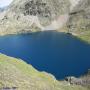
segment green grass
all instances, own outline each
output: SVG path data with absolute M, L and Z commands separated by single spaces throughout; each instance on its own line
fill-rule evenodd
M 54 76 L 52 76 L 52 75 L 45 72 L 42 72 L 38 71 L 35 69 L 30 65 L 19 59 L 18 59 L 11 57 L 1 54 L 0 55 L 0 88 L 6 87 L 10 87 L 10 88 L 14 87 L 18 87 L 18 89 L 16 90 L 89 90 L 86 88 L 81 86 L 71 85 L 68 83 L 63 81 L 59 81 L 54 78 Z
M 79 35 L 78 34 L 78 38 L 79 38 L 84 41 L 88 43 L 89 45 L 90 43 L 90 30 L 86 31 L 84 31 L 83 34 Z

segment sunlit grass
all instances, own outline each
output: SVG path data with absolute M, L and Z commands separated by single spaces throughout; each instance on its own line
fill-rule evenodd
M 11 57 L 1 54 L 0 55 L 0 76 L 1 74 L 0 79 L 0 87 L 4 87 L 6 86 L 11 87 L 15 86 L 19 88 L 19 90 L 30 90 L 30 88 L 32 88 L 31 90 L 88 90 L 88 89 L 81 86 L 71 85 L 69 83 L 62 81 L 57 81 L 53 75 L 52 77 L 52 75 L 45 72 L 42 72 L 38 71 L 35 69 L 30 65 L 29 65 L 23 61 L 22 60 Z

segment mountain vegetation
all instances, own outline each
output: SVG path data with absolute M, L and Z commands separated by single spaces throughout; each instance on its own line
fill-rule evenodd
M 90 43 L 90 0 L 15 0 L 4 10 L 0 9 L 0 35 L 15 34 L 28 33 L 40 31 L 49 30 L 56 30 L 60 32 L 65 32 L 74 35 L 83 40 L 89 43 Z M 84 76 L 83 76 L 79 78 L 72 77 L 68 77 L 64 80 L 61 81 L 57 80 L 56 79 L 54 76 L 45 72 L 42 72 L 38 71 L 31 66 L 19 59 L 14 58 L 1 54 L 0 55 L 0 90 L 90 90 L 90 72 Z
M 57 81 L 54 76 L 50 75 L 52 74 L 47 74 L 46 72 L 42 72 L 38 71 L 31 66 L 19 59 L 18 59 L 11 57 L 1 54 L 0 55 L 0 90 L 90 90 L 88 86 L 85 85 L 84 87 L 82 84 L 82 86 L 78 84 L 79 85 L 73 84 L 75 83 L 71 84 L 71 83 L 64 80 L 65 81 Z
M 76 8 L 75 6 L 72 12 L 70 12 L 70 17 L 68 22 L 67 23 L 67 27 L 69 31 L 70 32 L 76 34 L 78 37 L 87 42 L 90 43 L 90 0 L 81 0 L 77 6 L 76 4 Z

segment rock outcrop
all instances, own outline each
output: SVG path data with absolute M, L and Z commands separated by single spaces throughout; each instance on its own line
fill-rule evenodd
M 68 22 L 67 25 L 69 29 L 69 32 L 74 33 L 80 34 L 84 34 L 86 30 L 87 31 L 90 30 L 90 0 L 80 0 L 79 2 L 69 14 L 70 17 Z
M 84 75 L 79 78 L 73 77 L 66 77 L 68 78 L 64 79 L 72 85 L 80 85 L 90 88 L 90 70 L 88 70 L 88 72 Z

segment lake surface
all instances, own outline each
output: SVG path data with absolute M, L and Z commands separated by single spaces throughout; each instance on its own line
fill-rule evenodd
M 31 34 L 16 35 L 12 35 L 4 36 L 0 37 L 0 52 L 5 54 L 11 56 L 23 59 L 23 60 L 32 65 L 37 69 L 41 71 L 45 71 L 50 73 L 54 75 L 57 79 L 62 79 L 66 77 L 67 76 L 77 76 L 77 77 L 85 73 L 90 67 L 90 45 L 89 45 L 70 35 L 64 34 L 65 33 L 60 33 L 53 31 L 48 31 L 46 32 L 42 32 Z

